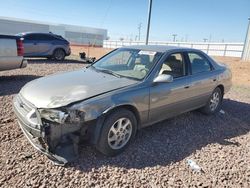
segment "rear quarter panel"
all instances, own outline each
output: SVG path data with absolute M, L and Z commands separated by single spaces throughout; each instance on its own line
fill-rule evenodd
M 224 89 L 224 94 L 228 92 L 232 86 L 232 75 L 231 70 L 227 67 L 222 67 L 220 71 L 220 74 L 218 76 L 218 83 L 219 85 L 223 85 Z

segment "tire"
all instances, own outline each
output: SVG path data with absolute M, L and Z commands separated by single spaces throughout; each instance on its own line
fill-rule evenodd
M 53 58 L 58 61 L 60 61 L 64 60 L 65 56 L 65 53 L 63 49 L 56 49 L 53 54 Z
M 116 111 L 110 114 L 105 120 L 96 146 L 97 150 L 107 156 L 114 156 L 123 152 L 130 143 L 134 138 L 136 133 L 137 128 L 137 121 L 134 114 L 130 111 L 125 109 L 119 109 L 119 111 Z M 121 125 L 120 127 L 118 126 Z
M 207 115 L 211 115 L 218 112 L 221 108 L 221 104 L 222 104 L 223 97 L 221 89 L 217 87 L 218 88 L 215 88 L 211 96 L 210 96 L 208 101 L 205 106 L 200 109 L 202 113 L 206 114 Z

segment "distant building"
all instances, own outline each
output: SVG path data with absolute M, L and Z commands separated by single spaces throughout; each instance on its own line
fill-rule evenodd
M 47 23 L 43 22 L 27 20 L 12 18 L 4 17 L 0 17 L 0 34 L 15 34 L 25 32 L 44 32 L 46 33 L 51 32 L 60 35 L 68 40 L 71 44 L 82 45 L 88 45 L 103 46 L 103 40 L 106 40 L 107 36 L 107 30 L 105 29 L 94 28 L 81 26 L 72 25 L 60 24 Z

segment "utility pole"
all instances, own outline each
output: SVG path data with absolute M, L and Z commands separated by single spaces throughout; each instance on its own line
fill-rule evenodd
M 212 40 L 212 35 L 210 33 L 209 38 L 209 42 L 213 41 Z
M 250 16 L 248 19 L 248 24 L 247 28 L 246 35 L 244 43 L 243 52 L 241 58 L 243 61 L 250 61 Z
M 151 14 L 152 4 L 152 0 L 149 0 L 148 15 L 147 29 L 146 40 L 146 45 L 148 45 L 149 33 L 150 28 Z
M 209 40 L 206 38 L 204 38 L 203 41 L 206 42 Z
M 172 37 L 173 35 L 173 42 L 177 41 L 176 40 L 176 38 L 177 34 L 173 34 Z
M 142 23 L 139 23 L 138 28 L 138 38 L 140 42 L 141 31 L 142 25 Z

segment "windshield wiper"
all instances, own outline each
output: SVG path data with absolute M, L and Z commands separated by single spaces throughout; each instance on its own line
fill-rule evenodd
M 105 73 L 110 74 L 119 78 L 121 78 L 121 75 L 118 74 L 108 69 L 97 69 L 95 66 L 95 70 L 96 68 L 97 70 Z

